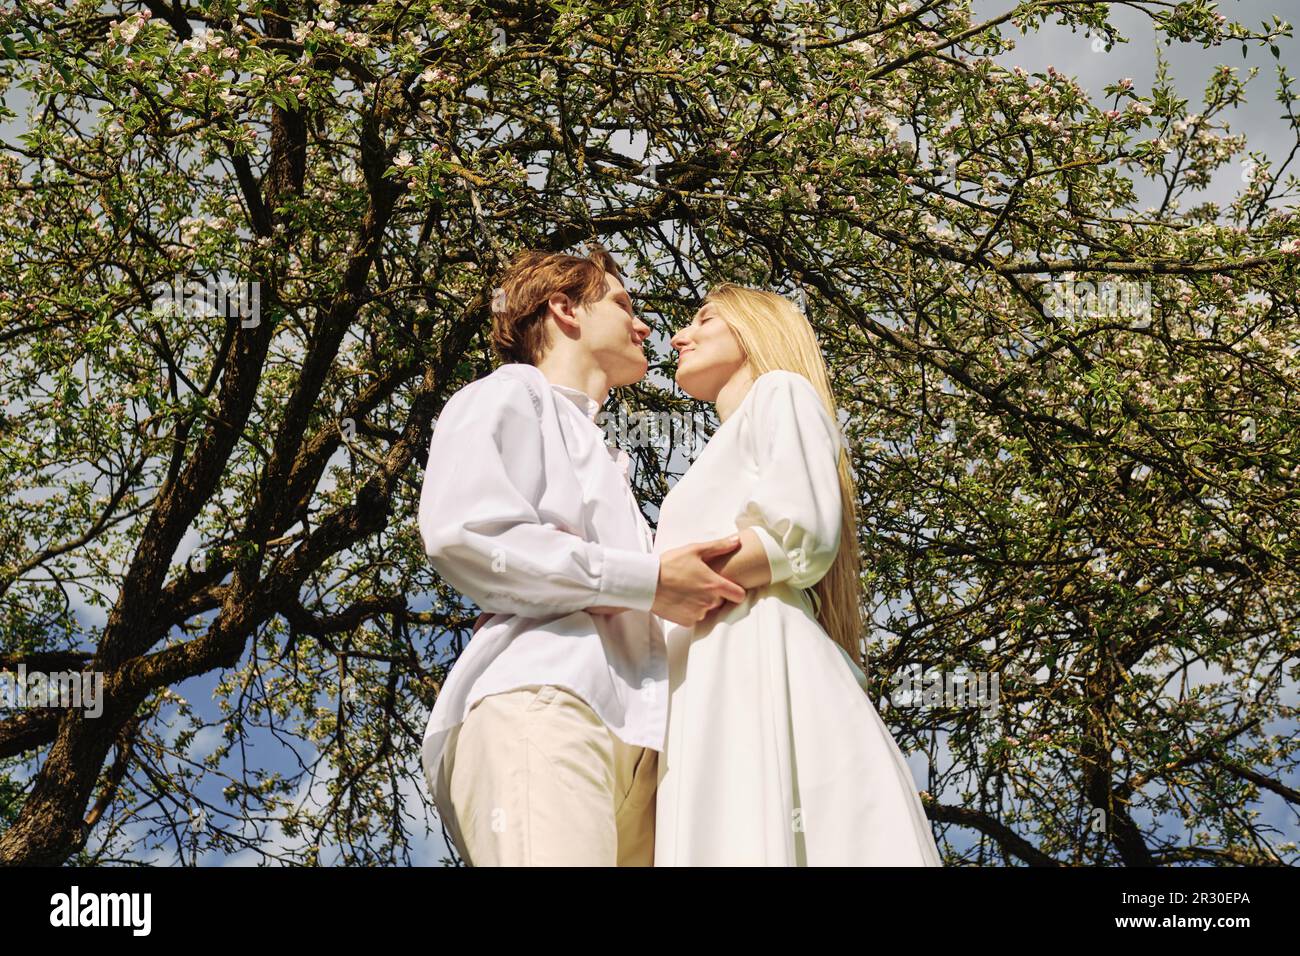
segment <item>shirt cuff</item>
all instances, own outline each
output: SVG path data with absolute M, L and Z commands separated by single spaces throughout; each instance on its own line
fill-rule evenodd
M 791 578 L 795 572 L 789 557 L 775 538 L 768 530 L 760 525 L 750 525 L 747 529 L 755 533 L 762 544 L 767 555 L 771 572 L 771 584 L 781 583 Z
M 623 549 L 606 548 L 603 552 L 602 574 L 599 584 L 599 600 L 595 603 L 641 611 L 650 611 L 654 603 L 659 577 L 660 559 L 657 554 Z

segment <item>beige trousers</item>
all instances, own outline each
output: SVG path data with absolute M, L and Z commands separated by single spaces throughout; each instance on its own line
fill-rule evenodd
M 628 744 L 616 737 L 581 698 L 556 685 L 540 685 L 489 695 L 476 702 L 462 723 L 450 733 L 439 771 L 439 810 L 463 858 L 472 866 L 653 866 L 658 751 Z

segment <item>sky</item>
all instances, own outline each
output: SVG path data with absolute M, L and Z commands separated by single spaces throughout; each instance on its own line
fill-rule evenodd
M 1188 101 L 1189 112 L 1199 112 L 1209 79 L 1219 64 L 1231 65 L 1243 79 L 1254 66 L 1259 73 L 1246 86 L 1246 102 L 1225 112 L 1233 132 L 1246 134 L 1246 152 L 1259 152 L 1270 160 L 1275 171 L 1295 146 L 1295 133 L 1281 120 L 1282 106 L 1275 100 L 1277 63 L 1292 67 L 1300 62 L 1300 43 L 1295 36 L 1277 41 L 1280 57 L 1276 61 L 1268 50 L 1251 44 L 1243 58 L 1241 43 L 1205 48 L 1189 43 L 1166 44 L 1153 28 L 1149 17 L 1125 5 L 1112 4 L 1110 20 L 1128 41 L 1106 50 L 1100 39 L 1048 21 L 1040 30 L 1022 37 L 1004 29 L 1004 35 L 1014 36 L 1017 48 L 996 58 L 1001 63 L 1034 72 L 1044 72 L 1048 66 L 1075 78 L 1097 103 L 1106 100 L 1104 88 L 1124 76 L 1133 79 L 1135 93 L 1149 97 L 1156 75 L 1158 49 L 1162 52 L 1180 96 Z M 1261 21 L 1271 22 L 1274 15 L 1286 21 L 1300 11 L 1300 6 L 1277 1 L 1243 0 L 1218 4 L 1222 15 L 1261 32 Z M 1215 173 L 1199 199 L 1226 204 L 1242 187 L 1244 154 Z M 974 0 L 973 13 L 982 19 L 1004 12 L 1012 5 L 991 0 Z M 1145 200 L 1155 192 L 1138 193 Z M 1293 162 L 1290 171 L 1298 172 Z

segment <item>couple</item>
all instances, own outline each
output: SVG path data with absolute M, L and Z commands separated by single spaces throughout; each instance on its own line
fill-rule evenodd
M 714 401 L 721 426 L 664 501 L 653 537 L 630 488 L 627 454 L 608 444 L 596 419 L 610 388 L 635 383 L 646 375 L 649 328 L 636 315 L 614 259 L 597 245 L 585 257 L 527 251 L 512 261 L 492 302 L 492 343 L 505 365 L 450 397 L 434 429 L 419 509 L 419 534 L 436 571 L 482 610 L 476 630 L 439 693 L 425 732 L 421 761 L 435 804 L 460 854 L 470 865 L 939 865 L 940 859 L 908 766 L 867 695 L 866 677 L 855 662 L 861 628 L 853 481 L 823 360 L 808 320 L 781 295 L 722 284 L 671 342 L 680 354 L 676 383 L 694 399 Z

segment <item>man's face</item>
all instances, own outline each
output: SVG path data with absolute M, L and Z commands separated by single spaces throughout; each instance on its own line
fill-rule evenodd
M 644 377 L 648 369 L 648 363 L 643 344 L 651 329 L 635 315 L 630 298 L 621 281 L 608 271 L 605 275 L 607 292 L 602 298 L 574 310 L 582 322 L 582 338 L 598 364 L 606 374 L 611 388 L 635 383 Z

